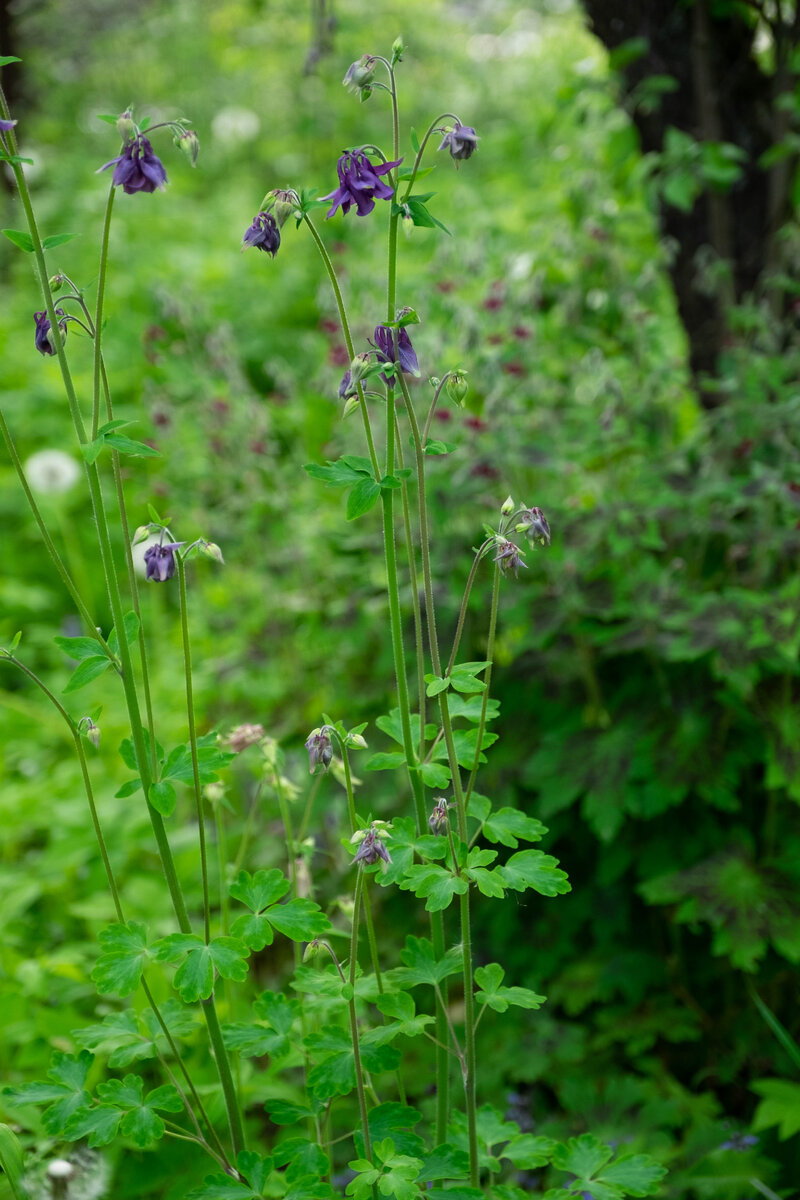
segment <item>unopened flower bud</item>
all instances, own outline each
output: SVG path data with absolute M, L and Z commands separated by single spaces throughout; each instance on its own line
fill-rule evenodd
M 367 91 L 367 96 L 362 95 L 362 100 L 368 98 L 371 91 L 370 84 L 374 81 L 375 71 L 375 57 L 365 54 L 350 66 L 342 82 L 349 92 L 355 93 L 363 89 Z
M 321 947 L 318 940 L 315 939 L 308 943 L 304 951 L 302 959 L 303 963 L 310 961 L 320 953 Z
M 355 749 L 367 749 L 367 743 L 362 734 L 348 734 L 346 741 L 348 747 Z
M 404 43 L 402 37 L 398 36 L 393 42 L 392 51 L 392 65 L 394 65 L 402 60 L 402 55 L 405 49 Z
M 49 283 L 49 287 L 54 294 L 61 290 L 65 286 L 66 280 L 62 274 L 59 273 L 50 278 Z
M 203 788 L 203 797 L 212 804 L 218 804 L 224 798 L 226 789 L 225 785 L 222 781 L 210 782 Z
M 445 385 L 445 389 L 450 400 L 459 407 L 463 407 L 466 396 L 468 392 L 467 373 L 464 371 L 458 370 L 451 373 L 448 378 Z
M 205 541 L 201 541 L 199 545 L 199 551 L 203 556 L 219 563 L 224 564 L 224 559 L 220 547 L 216 544 Z
M 132 540 L 132 545 L 136 545 L 146 540 L 150 535 L 151 528 L 149 524 L 137 527 Z
M 509 495 L 501 507 L 501 515 L 508 516 L 513 512 L 515 505 L 512 497 Z
M 120 138 L 125 142 L 130 141 L 134 136 L 136 132 L 136 127 L 132 117 L 132 112 L 128 109 L 119 116 L 116 125 Z
M 267 195 L 262 206 L 266 211 L 271 212 L 280 230 L 291 215 L 296 212 L 298 205 L 298 196 L 292 189 L 273 189 Z
M 250 746 L 261 742 L 265 735 L 265 730 L 261 724 L 252 724 L 246 723 L 233 728 L 227 736 L 221 740 L 236 753 L 240 753 Z
M 193 168 L 196 166 L 199 152 L 199 140 L 197 134 L 194 130 L 185 130 L 179 136 L 174 139 L 176 145 L 188 160 Z
M 99 746 L 101 731 L 92 718 L 87 715 L 81 718 L 77 723 L 77 728 L 93 745 L 97 749 Z
M 319 773 L 317 768 L 321 766 L 322 770 L 326 771 L 330 765 L 333 756 L 330 737 L 325 726 L 312 731 L 305 743 L 305 747 L 309 755 L 309 770 L 312 775 Z
M 349 371 L 350 377 L 349 391 L 345 394 L 349 395 L 356 390 L 357 385 L 366 377 L 370 364 L 370 356 L 366 353 L 360 353 L 355 356 L 351 362 Z
M 408 238 L 412 235 L 414 227 L 414 222 L 412 217 L 408 215 L 404 215 L 401 220 L 402 227 L 405 237 Z
M 353 413 L 359 407 L 360 402 L 357 396 L 351 396 L 346 402 L 342 414 L 342 419 L 344 419 Z

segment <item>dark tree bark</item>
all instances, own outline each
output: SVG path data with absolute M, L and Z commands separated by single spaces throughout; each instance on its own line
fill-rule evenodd
M 691 366 L 706 404 L 716 403 L 715 391 L 702 389 L 702 377 L 714 376 L 726 338 L 726 308 L 755 290 L 765 274 L 779 268 L 780 243 L 777 234 L 791 214 L 791 188 L 797 161 L 792 155 L 766 170 L 758 166 L 758 158 L 792 129 L 795 114 L 785 102 L 796 83 L 792 60 L 800 31 L 800 5 L 783 19 L 781 0 L 767 10 L 758 1 L 731 3 L 697 0 L 583 0 L 594 32 L 611 51 L 631 39 L 646 39 L 647 51 L 621 70 L 623 93 L 638 130 L 643 152 L 662 151 L 666 131 L 671 125 L 701 142 L 732 142 L 744 152 L 742 178 L 727 191 L 707 188 L 687 214 L 662 202 L 660 214 L 661 229 L 677 248 L 671 271 L 680 315 L 688 335 Z M 698 265 L 710 255 L 727 262 L 730 274 L 713 296 L 698 286 Z M 672 76 L 678 86 L 651 109 L 636 102 L 637 90 L 652 75 Z M 762 70 L 753 53 L 759 22 L 774 38 L 774 70 Z

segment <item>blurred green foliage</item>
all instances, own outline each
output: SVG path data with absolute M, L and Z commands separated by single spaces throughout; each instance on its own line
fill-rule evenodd
M 339 86 L 350 61 L 406 35 L 400 103 L 418 131 L 440 111 L 455 110 L 481 134 L 480 153 L 460 169 L 436 159 L 433 212 L 455 235 L 417 229 L 403 247 L 398 297 L 424 317 L 413 336 L 424 377 L 460 365 L 470 371 L 467 410 L 442 408 L 432 432 L 457 448 L 429 465 L 440 625 L 452 631 L 472 551 L 506 494 L 544 508 L 555 537 L 504 590 L 494 685 L 502 717 L 480 790 L 543 819 L 575 890 L 556 904 L 476 909 L 478 956 L 505 964 L 508 980 L 549 996 L 542 1011 L 494 1015 L 481 1026 L 481 1094 L 539 1133 L 563 1137 L 589 1130 L 670 1165 L 664 1196 L 749 1200 L 755 1175 L 789 1195 L 798 1176 L 795 1066 L 752 1003 L 749 982 L 796 1039 L 800 922 L 798 619 L 800 340 L 755 299 L 735 312 L 715 410 L 702 412 L 687 383 L 684 346 L 653 221 L 654 185 L 599 48 L 563 4 L 462 6 L 339 4 L 331 52 L 303 74 L 313 30 L 296 7 L 233 0 L 199 9 L 183 0 L 123 6 L 100 1 L 19 8 L 15 52 L 24 58 L 16 113 L 44 233 L 79 233 L 49 259 L 92 292 L 106 179 L 92 172 L 116 153 L 115 133 L 94 118 L 135 103 L 139 112 L 190 118 L 203 145 L 197 171 L 157 146 L 171 178 L 166 195 L 116 198 L 104 344 L 117 412 L 164 455 L 126 468 L 131 521 L 146 522 L 146 502 L 169 514 L 177 537 L 205 536 L 223 546 L 226 567 L 196 566 L 190 592 L 202 729 L 257 720 L 287 747 L 299 818 L 307 791 L 300 745 L 324 709 L 351 725 L 384 712 L 392 681 L 379 528 L 371 516 L 345 524 L 342 495 L 305 476 L 301 465 L 364 450 L 357 421 L 340 422 L 336 388 L 347 363 L 312 241 L 287 225 L 277 259 L 237 251 L 263 193 L 275 185 L 332 189 L 341 148 L 371 140 L 388 147 L 388 108 L 380 92 L 362 107 Z M 5 1080 L 42 1075 L 53 1049 L 75 1051 L 70 1032 L 113 1010 L 90 986 L 97 931 L 113 916 L 67 737 L 32 690 L 6 672 L 0 679 L 0 924 L 0 1061 Z M 32 312 L 41 306 L 27 258 L 6 241 L 0 248 L 2 404 L 21 454 L 71 445 L 56 365 L 34 354 Z M 5 458 L 0 459 L 0 523 L 4 530 L 0 644 L 22 627 L 26 657 L 60 691 L 69 674 L 52 636 L 79 632 Z M 137 799 L 112 798 L 128 774 L 116 751 L 125 729 L 111 679 L 93 685 L 91 705 L 104 703 L 96 788 L 129 909 L 158 933 L 169 933 L 146 815 Z M 375 232 L 351 216 L 323 230 L 345 283 L 360 344 L 384 315 Z M 144 592 L 145 618 L 159 648 L 154 667 L 163 743 L 185 740 L 175 596 L 155 587 Z M 57 541 L 107 629 L 88 501 L 80 487 L 41 499 Z M 229 849 L 246 826 L 257 867 L 282 866 L 276 805 L 260 806 L 256 770 L 243 759 L 231 772 Z M 179 1196 L 194 1167 L 179 1147 L 158 1159 L 127 1150 L 116 1196 Z M 329 780 L 311 796 L 315 891 L 328 894 L 345 807 Z M 192 903 L 199 903 L 189 811 L 183 800 L 169 829 Z M 467 624 L 464 657 L 482 658 L 490 580 L 479 576 Z M 405 899 L 382 893 L 385 957 L 395 960 L 406 933 Z M 400 774 L 376 773 L 362 785 L 363 808 L 395 812 Z M 83 396 L 91 392 L 91 348 L 71 331 L 70 356 Z M 722 1149 L 756 1114 L 757 1148 Z M 2 226 L 22 227 L 12 194 L 1 195 Z M 268 988 L 283 968 L 265 954 L 259 984 Z M 251 1073 L 251 1100 L 267 1095 L 264 1074 Z M 391 748 L 371 723 L 370 749 Z

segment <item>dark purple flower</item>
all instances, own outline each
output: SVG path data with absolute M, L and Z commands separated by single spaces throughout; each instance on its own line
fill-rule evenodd
M 721 1144 L 720 1149 L 725 1150 L 732 1150 L 738 1152 L 744 1152 L 748 1149 L 758 1144 L 759 1140 L 757 1136 L 750 1134 L 743 1134 L 739 1132 L 732 1135 L 730 1139 Z
M 164 582 L 174 577 L 176 567 L 174 556 L 174 551 L 184 544 L 183 542 L 160 545 L 155 543 L 144 552 L 144 559 L 146 566 L 146 581 Z
M 7 132 L 14 128 L 17 123 L 16 120 L 10 120 L 0 119 L 0 132 Z
M 388 864 L 392 862 L 391 857 L 378 832 L 371 827 L 365 834 L 353 859 L 353 863 L 363 863 L 370 866 L 380 860 Z
M 275 218 L 271 213 L 262 211 L 255 218 L 243 236 L 242 249 L 252 247 L 270 254 L 274 257 L 280 246 L 281 238 Z
M 43 355 L 53 355 L 57 353 L 54 342 L 51 336 L 51 324 L 46 311 L 33 313 L 36 326 L 35 335 L 35 347 Z M 56 309 L 57 316 L 65 318 L 59 321 L 59 327 L 62 332 L 62 339 L 66 332 L 67 321 L 63 309 Z
M 154 154 L 150 142 L 143 134 L 139 134 L 126 144 L 121 155 L 104 164 L 98 171 L 103 171 L 114 164 L 112 186 L 122 186 L 125 194 L 134 194 L 139 192 L 152 193 L 157 189 L 163 189 L 167 181 L 166 172 L 159 158 Z
M 446 132 L 438 148 L 439 150 L 448 149 L 452 158 L 457 161 L 469 159 L 476 150 L 478 138 L 473 128 L 458 124 Z
M 533 542 L 540 541 L 542 545 L 550 545 L 550 529 L 546 518 L 541 508 L 533 507 L 526 509 L 521 513 L 518 529 L 522 530 L 523 526 L 527 537 Z
M 453 804 L 448 802 L 445 797 L 439 797 L 435 799 L 435 804 L 428 821 L 429 826 L 431 833 L 437 836 L 446 832 L 449 824 L 448 810 L 453 807 Z
M 522 553 L 514 543 L 506 539 L 498 539 L 496 543 L 497 552 L 493 560 L 499 564 L 504 575 L 513 570 L 516 577 L 520 566 L 524 567 L 528 566 L 522 560 Z
M 401 370 L 406 373 L 418 374 L 419 368 L 417 357 L 410 340 L 407 330 L 403 327 L 397 330 L 397 345 Z M 395 363 L 394 329 L 379 324 L 374 331 L 374 344 L 378 352 L 379 361 Z M 387 376 L 382 376 L 384 383 L 388 383 Z
M 383 182 L 380 177 L 399 165 L 402 159 L 374 166 L 362 150 L 344 153 L 338 160 L 337 169 L 340 187 L 321 199 L 326 200 L 330 199 L 335 201 L 325 217 L 331 218 L 340 206 L 345 215 L 354 203 L 357 209 L 357 215 L 364 216 L 373 211 L 375 198 L 382 199 L 392 199 L 393 189 Z
M 332 757 L 331 739 L 325 726 L 312 731 L 305 743 L 305 747 L 309 755 L 309 770 L 312 775 L 317 773 L 317 767 L 321 764 L 323 771 L 328 770 Z

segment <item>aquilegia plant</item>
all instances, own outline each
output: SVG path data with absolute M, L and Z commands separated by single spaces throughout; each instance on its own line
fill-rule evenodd
M 526 1131 L 481 1100 L 477 1034 L 513 1005 L 536 1011 L 545 998 L 506 979 L 501 963 L 473 966 L 472 907 L 528 890 L 552 898 L 570 889 L 557 861 L 532 845 L 548 832 L 538 820 L 480 794 L 476 782 L 498 710 L 490 695 L 500 588 L 522 571 L 536 585 L 534 550 L 550 544 L 550 529 L 543 509 L 507 498 L 492 515 L 474 554 L 455 628 L 444 647 L 436 615 L 432 546 L 437 538 L 426 500 L 426 460 L 449 449 L 429 436 L 437 405 L 463 403 L 468 385 L 463 366 L 434 370 L 419 360 L 411 337 L 422 303 L 398 292 L 398 231 L 402 224 L 437 230 L 428 195 L 415 190 L 428 150 L 459 167 L 478 152 L 480 136 L 455 113 L 440 114 L 409 150 L 401 146 L 396 74 L 404 50 L 398 38 L 389 57 L 366 54 L 349 68 L 344 83 L 366 100 L 373 92 L 388 97 L 389 147 L 370 142 L 344 150 L 335 167 L 338 184 L 324 197 L 290 186 L 268 190 L 241 244 L 261 252 L 241 267 L 279 273 L 288 221 L 314 240 L 334 298 L 351 366 L 337 385 L 344 417 L 357 412 L 364 442 L 336 461 L 306 466 L 315 481 L 347 490 L 346 519 L 381 520 L 396 703 L 375 725 L 396 747 L 368 758 L 361 774 L 393 769 L 398 784 L 391 811 L 373 811 L 369 783 L 355 781 L 350 758 L 367 749 L 364 730 L 323 714 L 305 742 L 314 791 L 335 779 L 345 790 L 349 816 L 340 854 L 340 889 L 352 893 L 331 918 L 310 897 L 308 820 L 293 820 L 289 799 L 297 792 L 279 748 L 260 725 L 241 726 L 224 736 L 198 732 L 193 699 L 187 568 L 193 555 L 223 562 L 218 546 L 188 534 L 155 511 L 130 534 L 120 462 L 156 453 L 127 435 L 115 415 L 102 349 L 103 307 L 115 194 L 160 193 L 168 180 L 157 137 L 168 133 L 193 165 L 199 141 L 184 119 L 149 127 L 129 110 L 115 121 L 123 145 L 99 170 L 111 170 L 93 308 L 80 284 L 48 268 L 46 254 L 66 236 L 41 237 L 32 209 L 11 115 L 0 93 L 0 155 L 14 173 L 28 230 L 5 232 L 33 260 L 43 298 L 30 348 L 57 359 L 90 494 L 114 628 L 102 632 L 51 538 L 2 415 L 4 442 L 51 559 L 85 626 L 84 635 L 56 640 L 76 666 L 61 700 L 19 655 L 19 635 L 1 655 L 57 710 L 71 734 L 117 920 L 103 931 L 92 978 L 100 994 L 120 1001 L 99 1023 L 69 1033 L 77 1052 L 57 1051 L 47 1080 L 5 1087 L 3 1104 L 23 1128 L 28 1105 L 43 1104 L 51 1178 L 67 1196 L 76 1141 L 97 1149 L 119 1139 L 137 1148 L 156 1148 L 164 1137 L 189 1139 L 210 1161 L 186 1183 L 186 1200 L 321 1199 L 331 1196 L 522 1200 L 519 1172 L 537 1172 L 538 1195 L 611 1199 L 652 1194 L 664 1170 L 647 1156 L 617 1153 L 588 1132 L 564 1144 Z M 153 940 L 117 884 L 93 791 L 91 755 L 100 737 L 97 711 L 75 711 L 74 694 L 108 671 L 116 676 L 131 728 L 119 751 L 132 776 L 119 793 L 147 809 L 173 913 L 173 930 Z M 187 742 L 166 750 L 147 670 L 154 651 L 143 623 L 131 546 L 144 544 L 145 585 L 176 589 L 183 650 Z M 344 294 L 315 218 L 322 207 L 326 219 L 365 220 L 388 246 L 385 304 L 357 344 Z M 236 861 L 228 864 L 218 771 L 250 748 L 262 757 L 258 802 L 273 806 L 285 832 L 288 873 L 260 866 L 256 846 L 241 845 Z M 203 910 L 190 912 L 171 846 L 170 826 L 184 809 L 178 791 L 187 788 L 193 806 Z M 378 889 L 396 889 L 425 903 L 403 906 L 408 932 L 398 962 L 388 961 L 372 917 Z M 459 651 L 473 583 L 482 569 L 493 576 L 484 661 L 463 661 Z M 249 959 L 282 939 L 293 942 L 292 969 L 282 991 L 247 991 Z M 69 363 L 88 343 L 68 336 L 73 322 L 90 338 L 93 372 L 91 404 L 77 396 Z M 26 1173 L 13 1134 L 0 1126 L 0 1159 L 17 1196 L 26 1196 Z M 431 381 L 422 413 L 408 381 L 422 373 Z M 126 552 L 121 569 L 114 555 L 113 523 L 120 522 Z M 410 582 L 410 596 L 425 598 L 404 614 L 399 580 Z M 211 848 L 219 856 L 220 893 L 212 895 Z M 415 653 L 410 672 L 404 639 L 412 627 Z M 161 1004 L 162 980 L 165 971 L 176 995 Z M 207 804 L 214 804 L 215 824 L 206 829 Z M 147 1003 L 126 1004 L 141 989 Z

